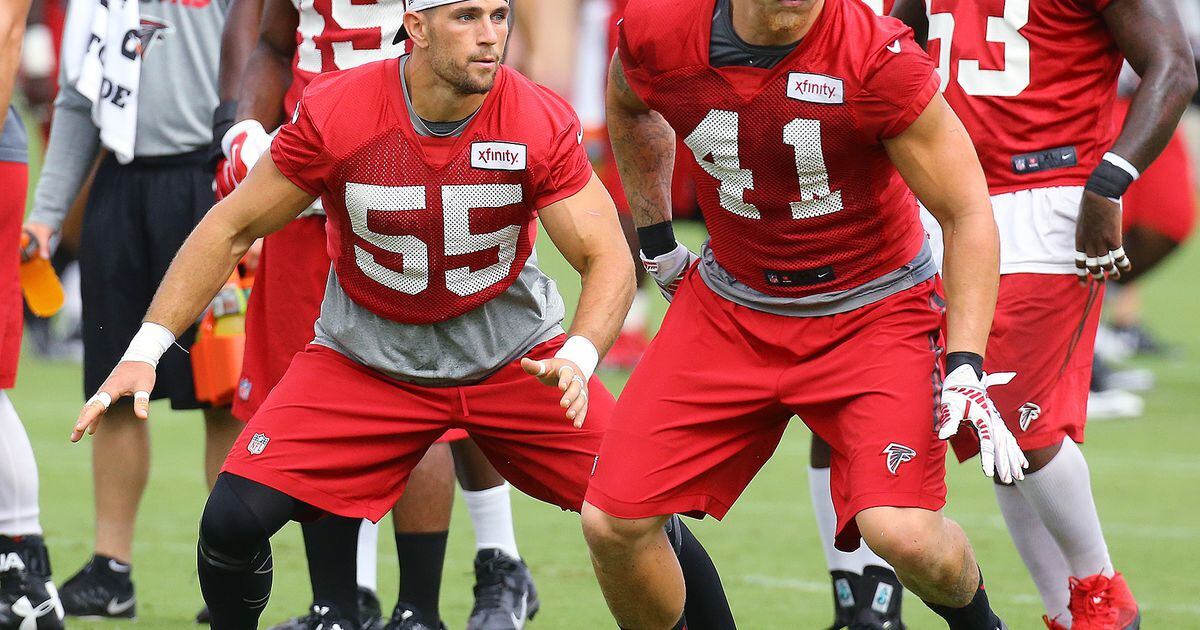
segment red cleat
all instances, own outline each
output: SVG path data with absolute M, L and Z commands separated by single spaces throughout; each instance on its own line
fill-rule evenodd
M 1070 596 L 1069 609 L 1073 618 L 1072 630 L 1138 630 L 1141 619 L 1137 604 L 1123 576 L 1117 572 L 1111 579 L 1100 574 L 1081 579 L 1070 577 Z
M 1044 614 L 1042 618 L 1048 630 L 1071 630 L 1067 627 L 1057 621 L 1058 617 L 1051 619 Z
M 612 370 L 632 370 L 637 364 L 649 345 L 649 340 L 643 331 L 622 330 L 603 360 L 603 367 Z

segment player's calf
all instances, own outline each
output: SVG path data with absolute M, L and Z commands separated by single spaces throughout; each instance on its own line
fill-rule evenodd
M 856 520 L 865 542 L 877 553 L 891 564 L 904 585 L 946 621 L 950 630 L 999 630 L 1005 627 L 990 607 L 983 585 L 983 580 L 966 537 L 959 526 L 937 512 L 916 508 L 875 507 L 857 514 Z

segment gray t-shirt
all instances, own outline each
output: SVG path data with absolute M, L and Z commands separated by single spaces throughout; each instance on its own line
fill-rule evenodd
M 320 316 L 315 325 L 315 343 L 332 349 L 391 378 L 424 386 L 452 386 L 479 382 L 509 363 L 526 354 L 532 347 L 565 333 L 561 323 L 565 315 L 565 306 L 554 282 L 537 267 L 536 254 L 531 254 L 514 283 L 503 294 L 460 316 L 431 324 L 406 324 L 380 317 L 351 299 L 342 289 L 334 272 L 330 272 Z M 417 120 L 408 98 L 408 89 L 403 79 L 405 58 L 400 64 L 401 80 L 410 119 Z M 421 124 L 413 127 L 425 136 Z
M 22 121 L 17 111 L 10 106 L 4 125 L 0 132 L 0 162 L 9 162 L 26 163 L 28 159 L 28 138 Z
M 217 76 L 222 32 L 231 0 L 212 0 L 208 2 L 181 2 L 177 0 L 140 0 L 143 49 L 140 77 L 134 158 L 175 155 L 207 148 L 212 140 L 212 113 L 218 103 Z M 92 103 L 67 82 L 63 63 L 59 77 L 60 87 L 44 167 L 36 190 L 31 220 L 58 227 L 80 189 L 100 147 L 99 130 L 91 120 Z

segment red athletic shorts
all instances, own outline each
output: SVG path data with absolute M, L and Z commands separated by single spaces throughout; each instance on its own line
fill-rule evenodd
M 1008 274 L 1001 276 L 997 307 L 989 339 L 984 367 L 988 373 L 1015 372 L 1016 376 L 1008 384 L 989 388 L 988 393 L 1023 450 L 1033 450 L 1059 444 L 1066 436 L 1079 443 L 1083 442 L 1094 345 L 1104 292 L 1103 284 L 1091 282 L 1082 287 L 1074 275 Z M 961 432 L 952 443 L 960 462 L 978 453 L 978 444 L 972 432 Z
M 21 292 L 18 271 L 20 263 L 19 244 L 25 208 L 28 171 L 28 164 L 15 162 L 0 162 L 0 190 L 8 191 L 0 199 L 0 391 L 14 388 L 18 367 L 23 328 L 23 297 Z
M 570 510 L 579 510 L 614 400 L 597 377 L 589 382 L 589 409 L 584 428 L 576 430 L 564 416 L 558 389 L 541 384 L 513 362 L 479 384 L 453 387 L 424 387 L 392 380 L 327 348 L 310 344 L 303 353 L 296 355 L 287 372 L 240 434 L 225 462 L 224 470 L 262 483 L 323 510 L 346 517 L 378 520 L 390 511 L 404 489 L 410 472 L 431 445 L 450 428 L 466 429 L 500 474 L 528 495 Z M 562 345 L 565 335 L 533 348 L 527 356 L 537 359 L 550 358 Z
M 783 317 L 742 307 L 712 293 L 694 268 L 684 280 L 655 339 L 635 369 L 618 402 L 598 458 L 586 501 L 614 516 L 631 519 L 681 513 L 722 518 L 775 449 L 791 416 L 796 415 L 832 447 L 831 491 L 838 518 L 837 546 L 847 551 L 858 547 L 860 535 L 854 517 L 864 509 L 881 506 L 918 507 L 936 511 L 945 505 L 945 444 L 934 435 L 935 394 L 940 391 L 941 321 L 944 313 L 937 280 L 930 280 L 875 303 L 844 314 L 810 318 Z
M 246 341 L 242 373 L 232 409 L 234 415 L 245 422 L 252 417 L 285 373 L 294 356 L 304 350 L 314 337 L 314 323 L 319 316 L 330 268 L 326 247 L 325 216 L 314 216 L 294 220 L 280 231 L 265 238 L 259 265 L 251 292 L 246 321 Z M 439 442 L 466 438 L 465 431 L 450 431 Z
M 1192 166 L 1182 131 L 1178 129 L 1162 153 L 1137 181 L 1133 183 L 1123 198 L 1123 226 L 1126 231 L 1133 227 L 1143 227 L 1163 235 L 1178 243 L 1186 241 L 1193 229 L 1196 217 Z M 1114 118 L 1119 122 L 1123 121 L 1128 107 L 1128 101 L 1118 101 L 1118 110 Z

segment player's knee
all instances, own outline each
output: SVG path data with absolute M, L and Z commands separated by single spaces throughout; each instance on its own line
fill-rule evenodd
M 199 551 L 201 560 L 228 570 L 240 570 L 245 568 L 268 537 L 252 511 L 241 499 L 231 485 L 227 474 L 222 474 L 218 478 L 202 513 L 199 531 Z
M 856 518 L 864 542 L 877 554 L 895 567 L 902 569 L 921 566 L 937 556 L 941 541 L 941 517 L 939 513 L 916 508 L 900 508 L 882 507 L 864 510 Z
M 631 548 L 637 546 L 639 541 L 662 532 L 661 522 L 655 518 L 635 519 L 623 519 L 608 514 L 599 508 L 585 502 L 581 511 L 581 518 L 585 539 L 593 552 L 602 554 Z

